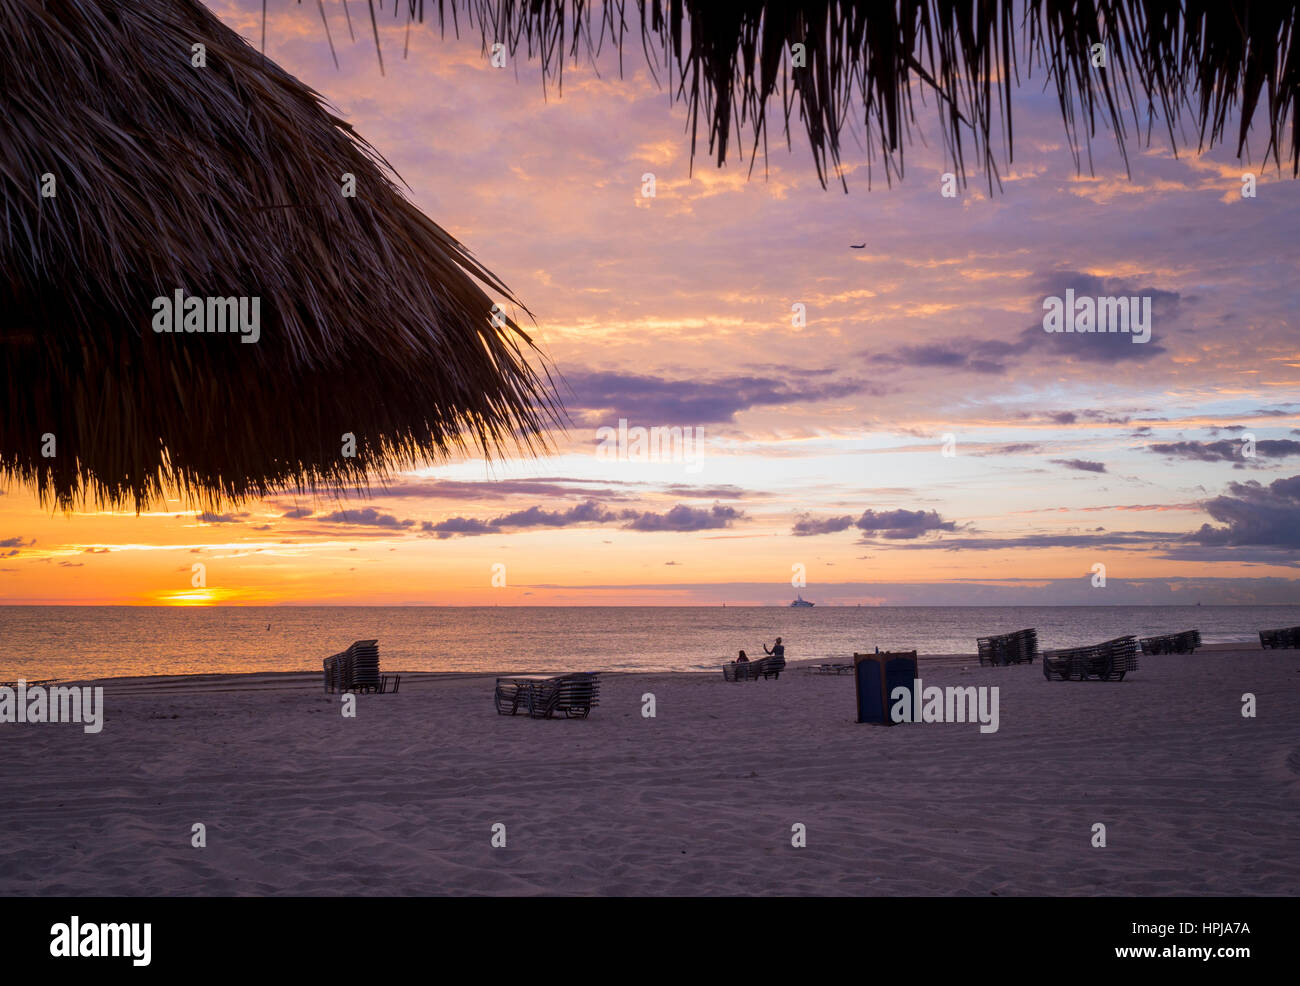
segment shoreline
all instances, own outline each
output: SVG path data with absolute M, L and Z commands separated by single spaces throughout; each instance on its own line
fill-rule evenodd
M 179 686 L 189 683 L 194 686 L 234 685 L 242 683 L 251 688 L 295 685 L 311 680 L 323 689 L 322 670 L 227 672 L 211 672 L 168 675 L 134 675 L 56 679 L 44 679 L 62 685 L 86 685 L 93 684 Z M 518 668 L 477 671 L 411 671 L 381 666 L 382 673 L 402 675 L 402 683 L 423 681 L 505 677 L 532 674 L 558 674 L 567 672 L 555 671 L 534 671 Z M 965 670 L 981 668 L 977 653 L 917 654 L 918 668 L 928 667 Z M 607 670 L 574 666 L 567 671 L 597 670 L 602 676 L 658 676 L 662 675 L 705 676 L 721 675 L 721 662 L 716 669 Z M 1254 646 L 1229 643 L 1204 644 L 1192 655 L 1164 655 L 1192 660 L 1204 653 L 1300 653 L 1293 649 L 1267 650 L 1256 642 Z M 802 672 L 825 663 L 852 663 L 852 654 L 845 656 L 792 660 L 787 663 L 787 672 Z M 1041 669 L 1040 659 L 1030 666 Z M 1001 667 L 986 667 L 991 671 L 1005 670 Z

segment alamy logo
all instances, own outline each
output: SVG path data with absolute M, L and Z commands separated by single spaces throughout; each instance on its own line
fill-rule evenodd
M 131 957 L 133 965 L 138 967 L 149 966 L 151 959 L 151 924 L 147 923 L 90 923 L 82 925 L 78 916 L 73 915 L 68 924 L 58 923 L 51 926 L 50 954 L 54 957 Z
M 256 343 L 260 338 L 260 297 L 185 297 L 183 290 L 178 288 L 172 297 L 158 296 L 152 302 L 153 314 L 152 329 L 159 334 L 167 333 L 240 334 L 242 343 Z
M 891 691 L 891 718 L 896 723 L 979 722 L 981 734 L 996 733 L 999 727 L 999 686 L 931 687 L 923 688 L 922 678 L 916 678 L 911 689 L 901 685 Z
M 1049 333 L 1132 333 L 1132 343 L 1147 343 L 1151 336 L 1151 297 L 1076 297 L 1072 289 L 1067 289 L 1064 300 L 1056 295 L 1043 300 L 1043 329 Z
M 617 429 L 611 426 L 603 426 L 597 429 L 597 458 L 633 462 L 685 462 L 687 472 L 698 472 L 702 469 L 701 452 L 704 438 L 703 429 L 698 427 L 650 427 L 634 426 L 629 428 L 627 419 L 620 417 Z
M 25 680 L 19 679 L 16 687 L 0 686 L 0 723 L 83 723 L 84 733 L 98 734 L 103 728 L 103 686 L 56 686 L 48 688 L 38 685 L 29 688 Z

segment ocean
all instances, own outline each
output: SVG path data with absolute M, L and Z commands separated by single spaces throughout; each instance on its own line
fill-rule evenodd
M 1205 643 L 1258 643 L 1258 629 L 1300 625 L 1300 606 L 1236 607 L 820 607 L 808 610 L 774 607 L 140 607 L 0 606 L 0 680 L 321 670 L 321 660 L 358 639 L 378 638 L 382 669 L 396 671 L 516 672 L 579 669 L 618 671 L 711 671 L 744 648 L 752 659 L 779 635 L 784 638 L 787 660 L 848 661 L 854 651 L 915 649 L 921 654 L 974 654 L 976 637 L 1036 626 L 1041 649 L 1097 642 L 1128 633 L 1140 636 L 1198 628 Z

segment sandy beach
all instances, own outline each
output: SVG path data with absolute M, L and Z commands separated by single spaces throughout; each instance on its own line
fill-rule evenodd
M 610 674 L 602 678 L 601 704 L 588 721 L 498 717 L 491 675 L 406 675 L 397 695 L 359 696 L 356 719 L 341 717 L 339 697 L 322 693 L 319 675 L 269 674 L 106 680 L 104 731 L 89 736 L 76 724 L 3 724 L 5 805 L 0 815 L 0 892 L 6 895 L 729 894 L 1109 895 L 1296 894 L 1300 889 L 1295 823 L 1300 781 L 1299 666 L 1295 652 L 1208 648 L 1192 656 L 1149 656 L 1124 683 L 1045 682 L 1039 665 L 981 669 L 973 658 L 921 659 L 924 684 L 999 686 L 1000 729 L 987 735 L 968 722 L 884 727 L 856 724 L 852 678 L 816 675 L 794 663 L 779 680 L 728 684 L 718 674 Z M 1240 714 L 1245 691 L 1257 698 L 1257 718 Z M 206 825 L 207 847 L 191 846 L 193 824 Z M 1092 825 L 1106 825 L 1107 846 L 1092 847 Z M 806 825 L 806 848 L 790 844 L 795 824 Z M 490 846 L 496 823 L 505 825 L 506 847 Z M 646 693 L 655 695 L 656 717 L 640 714 Z

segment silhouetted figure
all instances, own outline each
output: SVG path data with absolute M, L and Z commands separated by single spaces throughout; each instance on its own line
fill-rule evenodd
M 763 645 L 765 653 L 771 656 L 784 660 L 784 648 L 782 642 L 782 638 L 778 637 L 773 647 L 770 651 L 765 644 Z
M 737 663 L 748 663 L 749 660 L 744 650 L 740 650 L 739 655 L 737 659 Z

